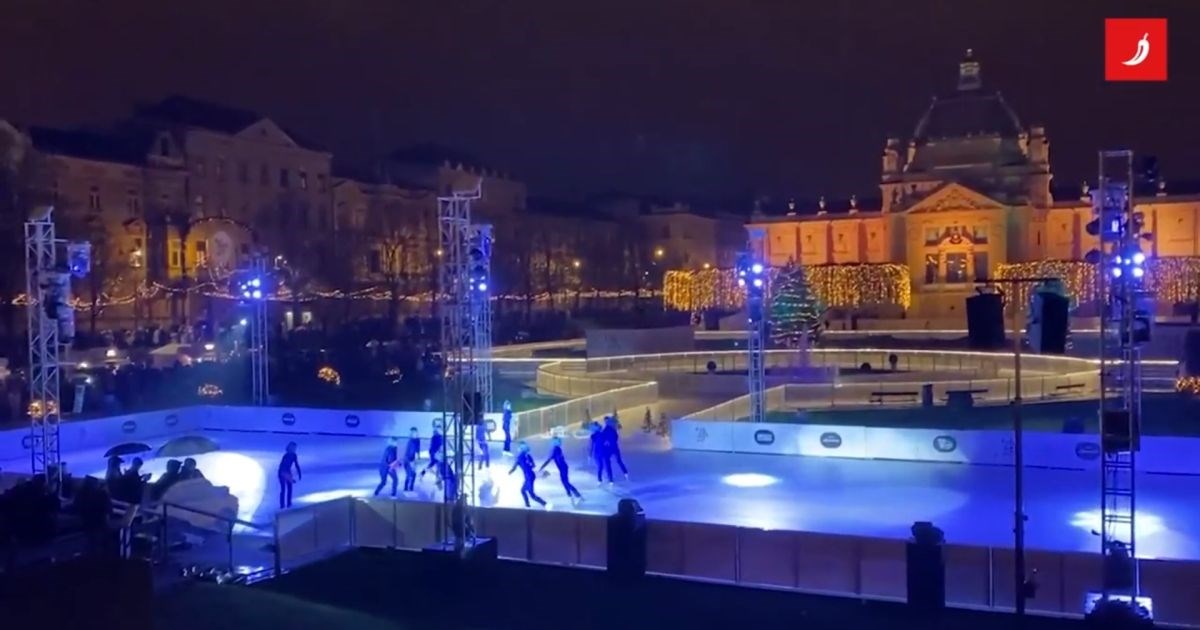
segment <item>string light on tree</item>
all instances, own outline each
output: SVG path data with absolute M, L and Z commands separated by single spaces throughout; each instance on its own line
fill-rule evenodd
M 776 342 L 794 346 L 813 338 L 819 329 L 820 321 L 825 309 L 810 286 L 804 269 L 793 261 L 790 262 L 781 270 L 775 280 L 770 309 L 771 335 Z

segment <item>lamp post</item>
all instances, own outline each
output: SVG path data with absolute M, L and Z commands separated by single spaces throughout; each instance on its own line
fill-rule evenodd
M 1017 299 L 1016 286 L 1022 284 L 1039 284 L 1060 280 L 1057 278 L 1038 278 L 987 279 L 981 282 L 986 285 L 1006 285 L 1011 287 L 1009 294 L 1012 298 L 1009 303 L 1012 310 L 1011 333 L 1013 338 L 1014 382 L 1012 405 L 1014 485 L 1014 595 L 1016 614 L 1022 617 L 1026 612 L 1026 602 L 1028 595 L 1026 577 L 1025 530 L 1026 516 L 1024 512 L 1024 468 L 1022 403 L 1021 364 L 1023 336 Z

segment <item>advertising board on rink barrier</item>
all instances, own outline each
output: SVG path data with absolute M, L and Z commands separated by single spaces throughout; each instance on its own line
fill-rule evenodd
M 678 420 L 672 424 L 672 446 L 677 449 L 756 454 L 949 463 L 1002 466 L 1012 466 L 1014 454 L 1013 434 L 1007 431 L 962 431 L 922 429 L 875 428 L 870 427 Z M 1074 470 L 1098 470 L 1102 456 L 1096 435 L 1027 431 L 1024 436 L 1024 461 L 1027 466 Z M 1168 474 L 1200 474 L 1200 459 L 1189 456 L 1200 448 L 1200 438 L 1148 436 L 1143 438 L 1137 466 L 1140 472 Z

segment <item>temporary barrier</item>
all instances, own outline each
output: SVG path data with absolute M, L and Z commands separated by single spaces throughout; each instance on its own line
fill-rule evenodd
M 677 420 L 672 423 L 671 440 L 673 449 L 803 456 L 1008 466 L 1014 462 L 1014 435 L 1008 431 L 946 431 L 931 429 L 907 429 L 848 426 Z M 1075 470 L 1095 470 L 1099 468 L 1100 447 L 1096 436 L 1088 434 L 1067 434 L 1029 431 L 1024 435 L 1024 462 L 1026 466 Z M 1200 475 L 1200 459 L 1189 456 L 1200 447 L 1200 438 L 1150 436 L 1143 438 L 1138 463 L 1139 472 L 1152 473 Z
M 647 565 L 650 572 L 680 577 L 885 600 L 903 600 L 906 587 L 905 540 L 790 531 L 775 531 L 710 524 L 649 520 L 647 524 Z M 276 526 L 281 567 L 288 568 L 348 545 L 421 549 L 435 542 L 444 506 L 436 503 L 346 498 L 279 512 Z M 481 535 L 496 536 L 502 558 L 570 566 L 605 566 L 605 515 L 498 508 L 473 509 L 475 526 Z M 1011 611 L 1014 606 L 1012 549 L 945 544 L 946 602 L 951 606 Z M 1038 592 L 1027 603 L 1032 614 L 1081 615 L 1085 594 L 1098 588 L 1100 576 L 1099 554 L 1029 549 L 1026 556 L 1028 570 L 1037 572 Z M 1200 602 L 1194 596 L 1194 585 L 1200 578 L 1200 561 L 1142 560 L 1141 592 L 1153 600 L 1157 621 L 1169 624 L 1200 624 Z

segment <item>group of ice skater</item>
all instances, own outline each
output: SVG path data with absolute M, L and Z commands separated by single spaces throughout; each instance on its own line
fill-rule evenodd
M 378 496 L 391 480 L 391 495 L 396 497 L 399 484 L 398 471 L 402 468 L 405 473 L 403 492 L 415 492 L 417 481 L 431 471 L 435 473 L 436 483 L 447 499 L 454 499 L 457 491 L 457 481 L 453 468 L 446 459 L 445 439 L 441 431 L 435 427 L 428 447 L 428 464 L 422 468 L 417 464 L 421 451 L 421 441 L 417 429 L 413 426 L 402 453 L 397 438 L 392 438 L 384 450 L 379 467 L 379 482 L 373 494 Z M 526 507 L 531 507 L 531 501 L 548 508 L 547 502 L 536 494 L 535 483 L 539 474 L 548 475 L 545 468 L 554 463 L 564 490 L 574 506 L 583 500 L 582 493 L 570 482 L 570 467 L 564 452 L 561 438 L 555 436 L 551 442 L 551 451 L 543 463 L 538 467 L 527 442 L 518 441 L 516 454 L 508 475 L 521 469 L 523 477 L 521 495 Z M 596 466 L 598 483 L 603 483 L 606 475 L 609 485 L 613 483 L 613 458 L 627 480 L 628 471 L 621 455 L 619 425 L 616 416 L 607 416 L 602 426 L 598 421 L 590 424 L 589 460 Z M 479 456 L 475 460 L 481 470 L 490 468 L 489 436 L 486 425 L 481 423 L 476 426 L 475 442 L 479 447 Z M 512 410 L 510 402 L 505 401 L 502 415 L 503 451 L 506 456 L 512 456 Z
M 517 458 L 509 472 L 510 475 L 519 468 L 523 474 L 524 480 L 521 490 L 522 498 L 526 507 L 531 507 L 531 500 L 544 507 L 549 507 L 548 503 L 536 494 L 534 486 L 538 473 L 543 472 L 552 461 L 556 465 L 563 488 L 574 506 L 583 501 L 583 496 L 571 482 L 569 476 L 569 466 L 562 447 L 562 438 L 554 437 L 551 442 L 551 452 L 535 473 L 535 461 L 526 442 L 520 441 Z M 625 478 L 629 479 L 628 470 L 621 457 L 619 426 L 616 416 L 607 416 L 603 425 L 594 421 L 590 423 L 589 452 L 589 460 L 595 464 L 597 471 L 597 482 L 603 484 L 606 473 L 610 486 L 614 483 L 613 479 L 612 464 L 615 459 Z

